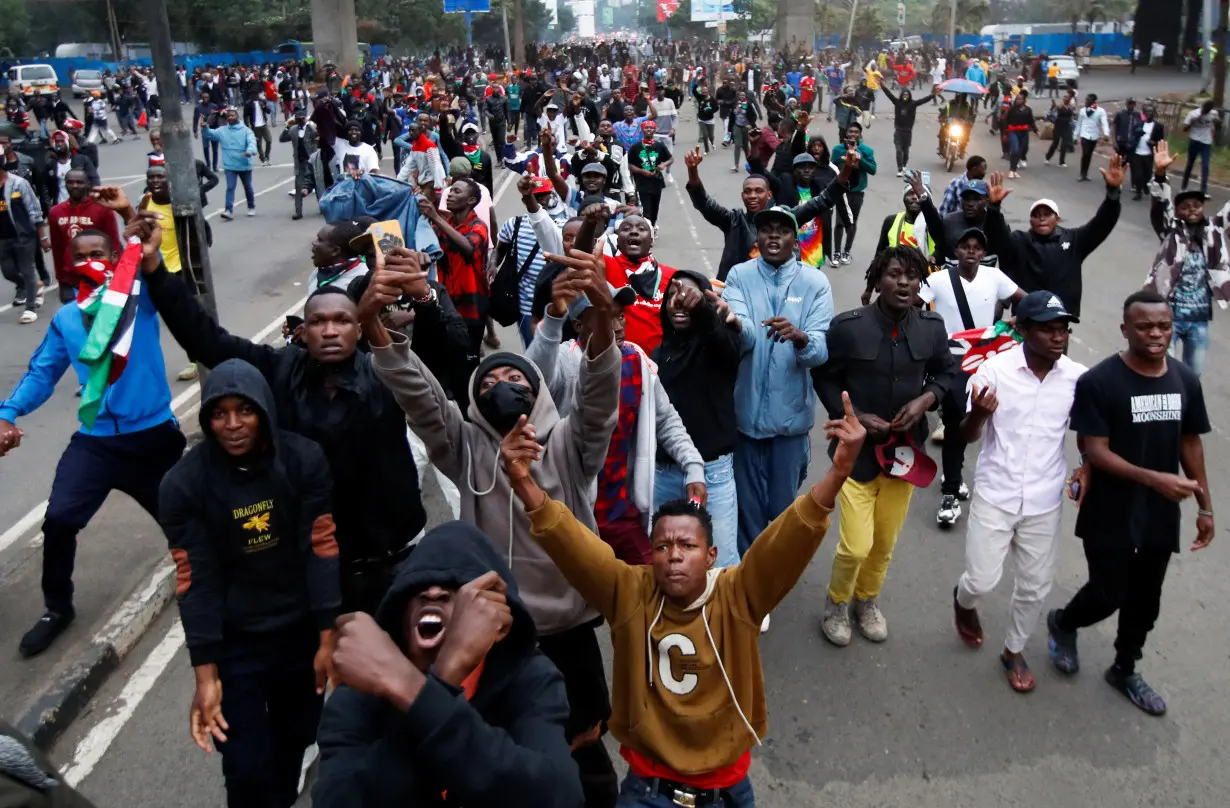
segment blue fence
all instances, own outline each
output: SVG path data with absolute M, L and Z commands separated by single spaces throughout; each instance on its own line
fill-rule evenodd
M 149 66 L 153 61 L 149 58 L 139 58 L 120 63 L 80 57 L 67 58 L 25 59 L 0 60 L 0 70 L 5 72 L 11 67 L 23 64 L 48 64 L 53 68 L 62 83 L 67 83 L 72 73 L 79 69 L 110 70 L 114 73 L 126 70 L 131 66 Z M 176 56 L 174 61 L 178 65 L 183 65 L 190 71 L 199 66 L 226 64 L 256 65 L 268 62 L 279 63 L 287 59 L 289 55 L 268 51 L 252 51 L 240 53 L 218 53 Z
M 1014 36 L 1004 39 L 1004 48 L 1015 45 L 1018 51 L 1023 53 L 1029 50 L 1035 53 L 1064 53 L 1070 46 L 1083 47 L 1092 41 L 1093 45 L 1092 55 L 1130 57 L 1132 45 L 1132 36 L 1123 33 L 1091 34 L 1052 33 Z M 958 34 L 955 38 L 956 47 L 966 46 L 991 48 L 995 45 L 990 37 L 984 37 L 977 34 Z M 844 48 L 845 36 L 838 34 L 816 37 L 815 49 Z M 947 38 L 926 34 L 920 37 L 925 42 L 936 42 L 945 46 Z

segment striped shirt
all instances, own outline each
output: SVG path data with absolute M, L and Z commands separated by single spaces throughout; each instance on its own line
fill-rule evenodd
M 498 244 L 512 244 L 516 231 L 516 242 L 512 249 L 518 272 L 538 242 L 533 227 L 525 215 L 507 219 L 500 228 L 497 238 Z M 541 247 L 534 256 L 520 282 L 520 309 L 523 315 L 531 313 L 535 287 L 538 276 L 545 264 L 544 252 Z M 572 214 L 567 207 L 560 205 L 550 215 L 557 225 L 562 226 Z M 522 222 L 518 230 L 516 226 L 518 221 Z

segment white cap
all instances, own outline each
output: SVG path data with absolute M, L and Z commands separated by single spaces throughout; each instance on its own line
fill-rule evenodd
M 1033 203 L 1030 208 L 1030 216 L 1038 207 L 1046 207 L 1053 211 L 1057 215 L 1059 215 L 1059 208 L 1057 204 L 1054 200 L 1047 198 L 1042 198 Z

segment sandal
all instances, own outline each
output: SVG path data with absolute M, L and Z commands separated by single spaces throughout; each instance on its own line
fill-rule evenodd
M 1023 656 L 1006 657 L 1001 654 L 1000 660 L 1005 670 L 1008 683 L 1017 693 L 1030 693 L 1036 688 L 1036 680 Z

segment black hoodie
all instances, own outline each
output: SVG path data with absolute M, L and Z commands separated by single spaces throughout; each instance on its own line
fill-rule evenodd
M 665 305 L 661 309 L 663 339 L 655 353 L 660 381 L 704 461 L 709 462 L 734 451 L 736 440 L 736 424 L 734 390 L 742 353 L 740 332 L 727 324 L 717 322 L 715 306 L 706 298 L 692 310 L 692 324 L 687 330 L 676 330 Z M 694 280 L 703 291 L 713 289 L 710 281 L 702 274 L 688 270 L 677 270 L 675 274 Z M 658 462 L 675 463 L 659 444 Z
M 402 622 L 408 599 L 434 585 L 455 589 L 494 569 L 507 584 L 507 601 L 514 619 L 510 633 L 489 650 L 474 698 L 467 700 L 462 690 L 430 674 L 411 707 L 404 714 L 382 699 L 341 686 L 326 704 L 318 735 L 321 763 L 311 800 L 316 808 L 374 808 L 378 806 L 461 806 L 472 808 L 575 808 L 584 803 L 578 773 L 564 730 L 569 711 L 563 677 L 551 661 L 537 649 L 535 625 L 520 598 L 514 576 L 490 539 L 471 524 L 454 520 L 430 531 L 402 565 L 375 618 L 401 648 Z
M 143 276 L 152 301 L 174 337 L 196 360 L 211 368 L 233 357 L 251 363 L 270 384 L 278 418 L 283 428 L 317 442 L 324 451 L 335 486 L 334 511 L 343 560 L 394 558 L 426 522 L 415 464 L 407 434 L 404 414 L 389 390 L 375 377 L 368 354 L 358 352 L 335 368 L 336 393 L 330 399 L 324 390 L 325 368 L 298 345 L 279 348 L 242 339 L 227 332 L 207 315 L 181 280 L 161 266 L 156 271 Z M 416 310 L 415 340 L 439 333 L 441 310 L 437 305 Z M 437 336 L 435 343 L 442 346 L 448 338 Z
M 255 367 L 240 360 L 227 360 L 216 367 L 203 385 L 200 418 L 205 439 L 191 450 L 165 475 L 160 486 L 159 518 L 177 568 L 177 596 L 191 662 L 195 666 L 217 662 L 227 637 L 276 631 L 312 620 L 319 631 L 333 627 L 341 602 L 337 551 L 331 507 L 332 484 L 324 454 L 315 442 L 278 428 L 271 389 Z M 262 425 L 262 447 L 257 457 L 234 458 L 218 445 L 208 422 L 213 403 L 226 396 L 239 396 L 251 402 L 259 412 Z

